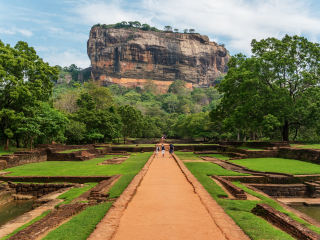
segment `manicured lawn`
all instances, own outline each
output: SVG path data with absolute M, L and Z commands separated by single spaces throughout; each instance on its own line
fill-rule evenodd
M 219 154 L 195 154 L 192 152 L 185 152 L 175 151 L 174 153 L 182 160 L 203 160 L 197 156 L 208 156 L 217 158 L 223 160 L 228 160 L 229 158 L 230 157 L 226 157 Z
M 295 239 L 278 229 L 274 228 L 271 224 L 259 217 L 251 213 L 252 208 L 254 208 L 257 203 L 266 203 L 278 210 L 286 214 L 316 232 L 320 234 L 320 229 L 308 223 L 282 208 L 278 203 L 272 200 L 254 192 L 246 188 L 238 183 L 234 183 L 238 186 L 242 188 L 249 193 L 261 199 L 261 201 L 249 201 L 221 199 L 220 196 L 226 196 L 225 192 L 208 176 L 211 175 L 220 175 L 221 172 L 219 168 L 213 167 L 216 164 L 208 163 L 188 163 L 184 163 L 193 174 L 211 195 L 234 221 L 241 227 L 250 238 L 254 240 L 276 240 Z M 231 172 L 230 175 L 240 175 L 239 173 Z M 224 169 L 221 171 L 228 171 Z M 226 173 L 221 175 L 227 175 Z
M 145 164 L 152 154 L 153 153 L 137 153 L 130 156 L 131 157 L 121 164 L 117 165 L 96 165 L 107 159 L 114 157 L 112 154 L 104 158 L 99 158 L 82 162 L 43 162 L 23 165 L 5 170 L 5 171 L 12 171 L 12 176 L 33 175 L 59 176 L 60 175 L 84 176 L 93 175 L 109 175 L 122 174 L 121 178 L 116 183 L 109 191 L 109 198 L 116 198 L 120 196 L 123 191 L 128 185 L 134 177 L 141 169 Z M 49 233 L 44 239 L 76 239 L 86 239 L 91 233 L 104 216 L 111 206 L 113 202 L 108 202 L 99 205 L 87 207 L 84 211 L 72 218 L 71 220 Z M 64 204 L 67 204 L 80 195 L 91 188 L 97 185 L 99 183 L 87 183 L 89 186 L 82 188 L 74 188 L 59 196 L 60 199 L 64 199 Z
M 114 155 L 110 155 L 103 158 L 98 158 L 91 160 L 80 162 L 67 162 L 54 161 L 35 163 L 27 164 L 3 170 L 12 172 L 9 176 L 78 176 L 101 175 L 105 175 L 112 176 L 110 175 L 120 174 L 122 175 L 115 185 L 109 190 L 110 198 L 114 198 L 118 197 L 144 165 L 153 153 L 147 152 L 143 153 L 132 154 L 129 159 L 121 164 L 117 165 L 96 165 L 107 159 L 114 157 Z
M 87 207 L 84 211 L 73 217 L 71 220 L 52 231 L 45 237 L 42 239 L 47 240 L 67 240 L 65 239 L 72 240 L 83 240 L 87 239 L 92 232 L 95 228 L 95 227 L 101 220 L 105 215 L 111 206 L 113 202 L 109 202 L 98 205 Z
M 224 156 L 220 154 L 199 154 L 196 156 L 207 156 L 217 158 L 222 160 L 226 160 L 230 159 L 230 157 Z
M 23 150 L 25 149 L 19 148 L 8 147 L 11 149 L 9 151 L 3 150 L 4 146 L 0 146 L 0 156 L 4 155 L 8 155 L 13 154 L 13 153 L 19 151 L 19 150 Z
M 313 149 L 320 149 L 320 143 L 304 143 L 302 144 L 291 144 L 291 147 L 298 148 Z
M 60 153 L 68 153 L 80 151 L 87 150 L 85 149 L 70 149 L 72 150 L 67 150 L 59 152 Z
M 196 156 L 193 152 L 185 152 L 175 151 L 174 153 L 182 160 L 203 160 Z
M 262 171 L 285 173 L 297 175 L 308 174 L 320 174 L 320 165 L 310 163 L 297 160 L 278 158 L 257 158 L 253 159 L 249 159 L 233 160 L 229 161 L 246 167 L 253 170 Z

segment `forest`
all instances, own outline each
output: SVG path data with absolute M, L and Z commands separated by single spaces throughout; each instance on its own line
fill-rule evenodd
M 302 37 L 286 35 L 282 40 L 270 38 L 259 41 L 253 40 L 251 45 L 253 56 L 249 58 L 242 54 L 234 55 L 228 64 L 230 68 L 227 75 L 218 77 L 216 87 L 187 89 L 184 81 L 174 80 L 166 94 L 159 94 L 153 81 L 149 79 L 143 87 L 129 88 L 118 85 L 100 86 L 99 82 L 93 82 L 88 74 L 73 64 L 69 67 L 51 66 L 40 58 L 34 49 L 24 42 L 19 42 L 13 47 L 0 42 L 0 130 L 0 141 L 8 146 L 32 148 L 35 144 L 53 142 L 72 144 L 118 141 L 130 138 L 159 138 L 164 134 L 169 138 L 182 138 L 208 141 L 209 140 L 319 140 L 320 128 L 320 101 L 319 76 L 320 44 L 310 42 Z

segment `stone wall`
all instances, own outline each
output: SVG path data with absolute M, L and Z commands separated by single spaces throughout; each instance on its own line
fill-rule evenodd
M 4 155 L 0 156 L 0 161 L 6 161 L 7 165 L 5 167 L 5 163 L 0 164 L 0 169 L 2 170 L 6 168 L 9 168 L 25 164 L 32 163 L 42 162 L 47 161 L 47 155 L 45 150 L 41 149 L 36 149 L 32 151 L 17 152 L 12 155 Z
M 272 197 L 279 198 L 298 198 L 309 197 L 310 193 L 309 188 L 306 184 L 250 184 L 251 186 L 256 188 L 262 191 L 268 195 Z
M 5 160 L 0 160 L 0 170 L 6 169 L 7 167 L 7 161 Z
M 59 182 L 66 183 L 64 182 L 73 183 L 81 183 L 96 182 L 100 182 L 104 180 L 107 180 L 111 178 L 111 176 L 0 176 L 0 181 L 10 182 L 29 182 L 44 183 Z
M 32 195 L 38 197 L 40 197 L 46 194 L 59 190 L 63 188 L 67 188 L 72 187 L 75 185 L 73 184 L 66 184 L 68 183 L 60 184 L 47 184 L 49 183 L 42 184 L 38 184 L 30 183 L 32 184 L 18 183 L 19 184 L 10 183 L 9 186 L 11 189 L 15 189 L 17 194 L 21 194 Z
M 227 180 L 232 182 L 239 181 L 243 183 L 251 183 L 272 184 L 295 184 L 308 182 L 313 181 L 320 181 L 320 176 L 318 175 L 298 175 L 300 176 L 295 176 L 289 177 L 291 176 L 286 177 L 286 176 L 281 177 L 279 176 L 275 177 L 257 176 L 223 176 L 223 178 Z
M 229 181 L 228 181 L 221 177 L 214 175 L 216 176 L 211 176 L 214 178 L 218 180 L 227 190 L 231 192 L 234 197 L 240 200 L 247 200 L 247 197 L 243 189 L 240 188 L 236 186 Z
M 320 164 L 320 150 L 312 149 L 302 149 L 287 147 L 282 147 L 284 148 L 279 148 L 278 152 L 278 156 L 279 158 L 294 159 L 302 161 L 309 162 L 317 164 Z
M 103 154 L 107 154 L 108 150 L 109 149 L 95 149 L 93 148 L 85 150 L 77 151 L 69 153 L 62 153 L 58 152 L 64 150 L 58 149 L 46 148 L 47 156 L 47 161 L 83 161 L 93 159 Z M 81 148 L 76 148 L 79 149 Z
M 276 210 L 270 206 L 266 204 L 257 204 L 257 206 L 251 210 L 251 212 L 257 215 L 262 217 L 290 235 L 294 236 L 296 239 L 307 240 L 311 240 L 320 239 L 320 235 L 314 232 L 308 228 L 288 217 L 287 215 Z

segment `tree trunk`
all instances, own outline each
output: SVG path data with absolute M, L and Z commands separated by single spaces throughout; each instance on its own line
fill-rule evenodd
M 239 142 L 240 140 L 240 132 L 238 130 L 237 139 Z
M 283 134 L 283 141 L 289 141 L 289 125 L 288 121 L 285 121 L 285 124 L 283 126 L 283 132 L 282 130 Z
M 19 139 L 20 138 L 16 137 L 16 142 L 17 148 L 20 148 L 20 144 Z
M 297 137 L 298 129 L 299 128 L 296 128 L 295 135 L 293 139 L 294 142 L 296 138 Z
M 33 144 L 33 138 L 31 139 L 30 150 L 32 150 Z

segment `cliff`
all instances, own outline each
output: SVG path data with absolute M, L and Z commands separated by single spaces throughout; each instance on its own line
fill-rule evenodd
M 107 29 L 100 27 L 93 27 L 90 32 L 90 36 L 87 45 L 87 52 L 91 61 L 92 69 L 92 78 L 95 80 L 100 80 L 106 85 L 115 83 L 127 86 L 142 87 L 149 80 L 153 80 L 158 85 L 161 92 L 166 92 L 170 84 L 176 79 L 185 80 L 189 88 L 196 87 L 207 87 L 213 84 L 214 80 L 221 74 L 227 72 L 227 64 L 229 57 L 225 48 L 214 42 L 210 42 L 208 37 L 203 35 L 195 34 L 174 33 L 146 31 L 132 28 L 128 29 L 117 29 L 111 28 Z

